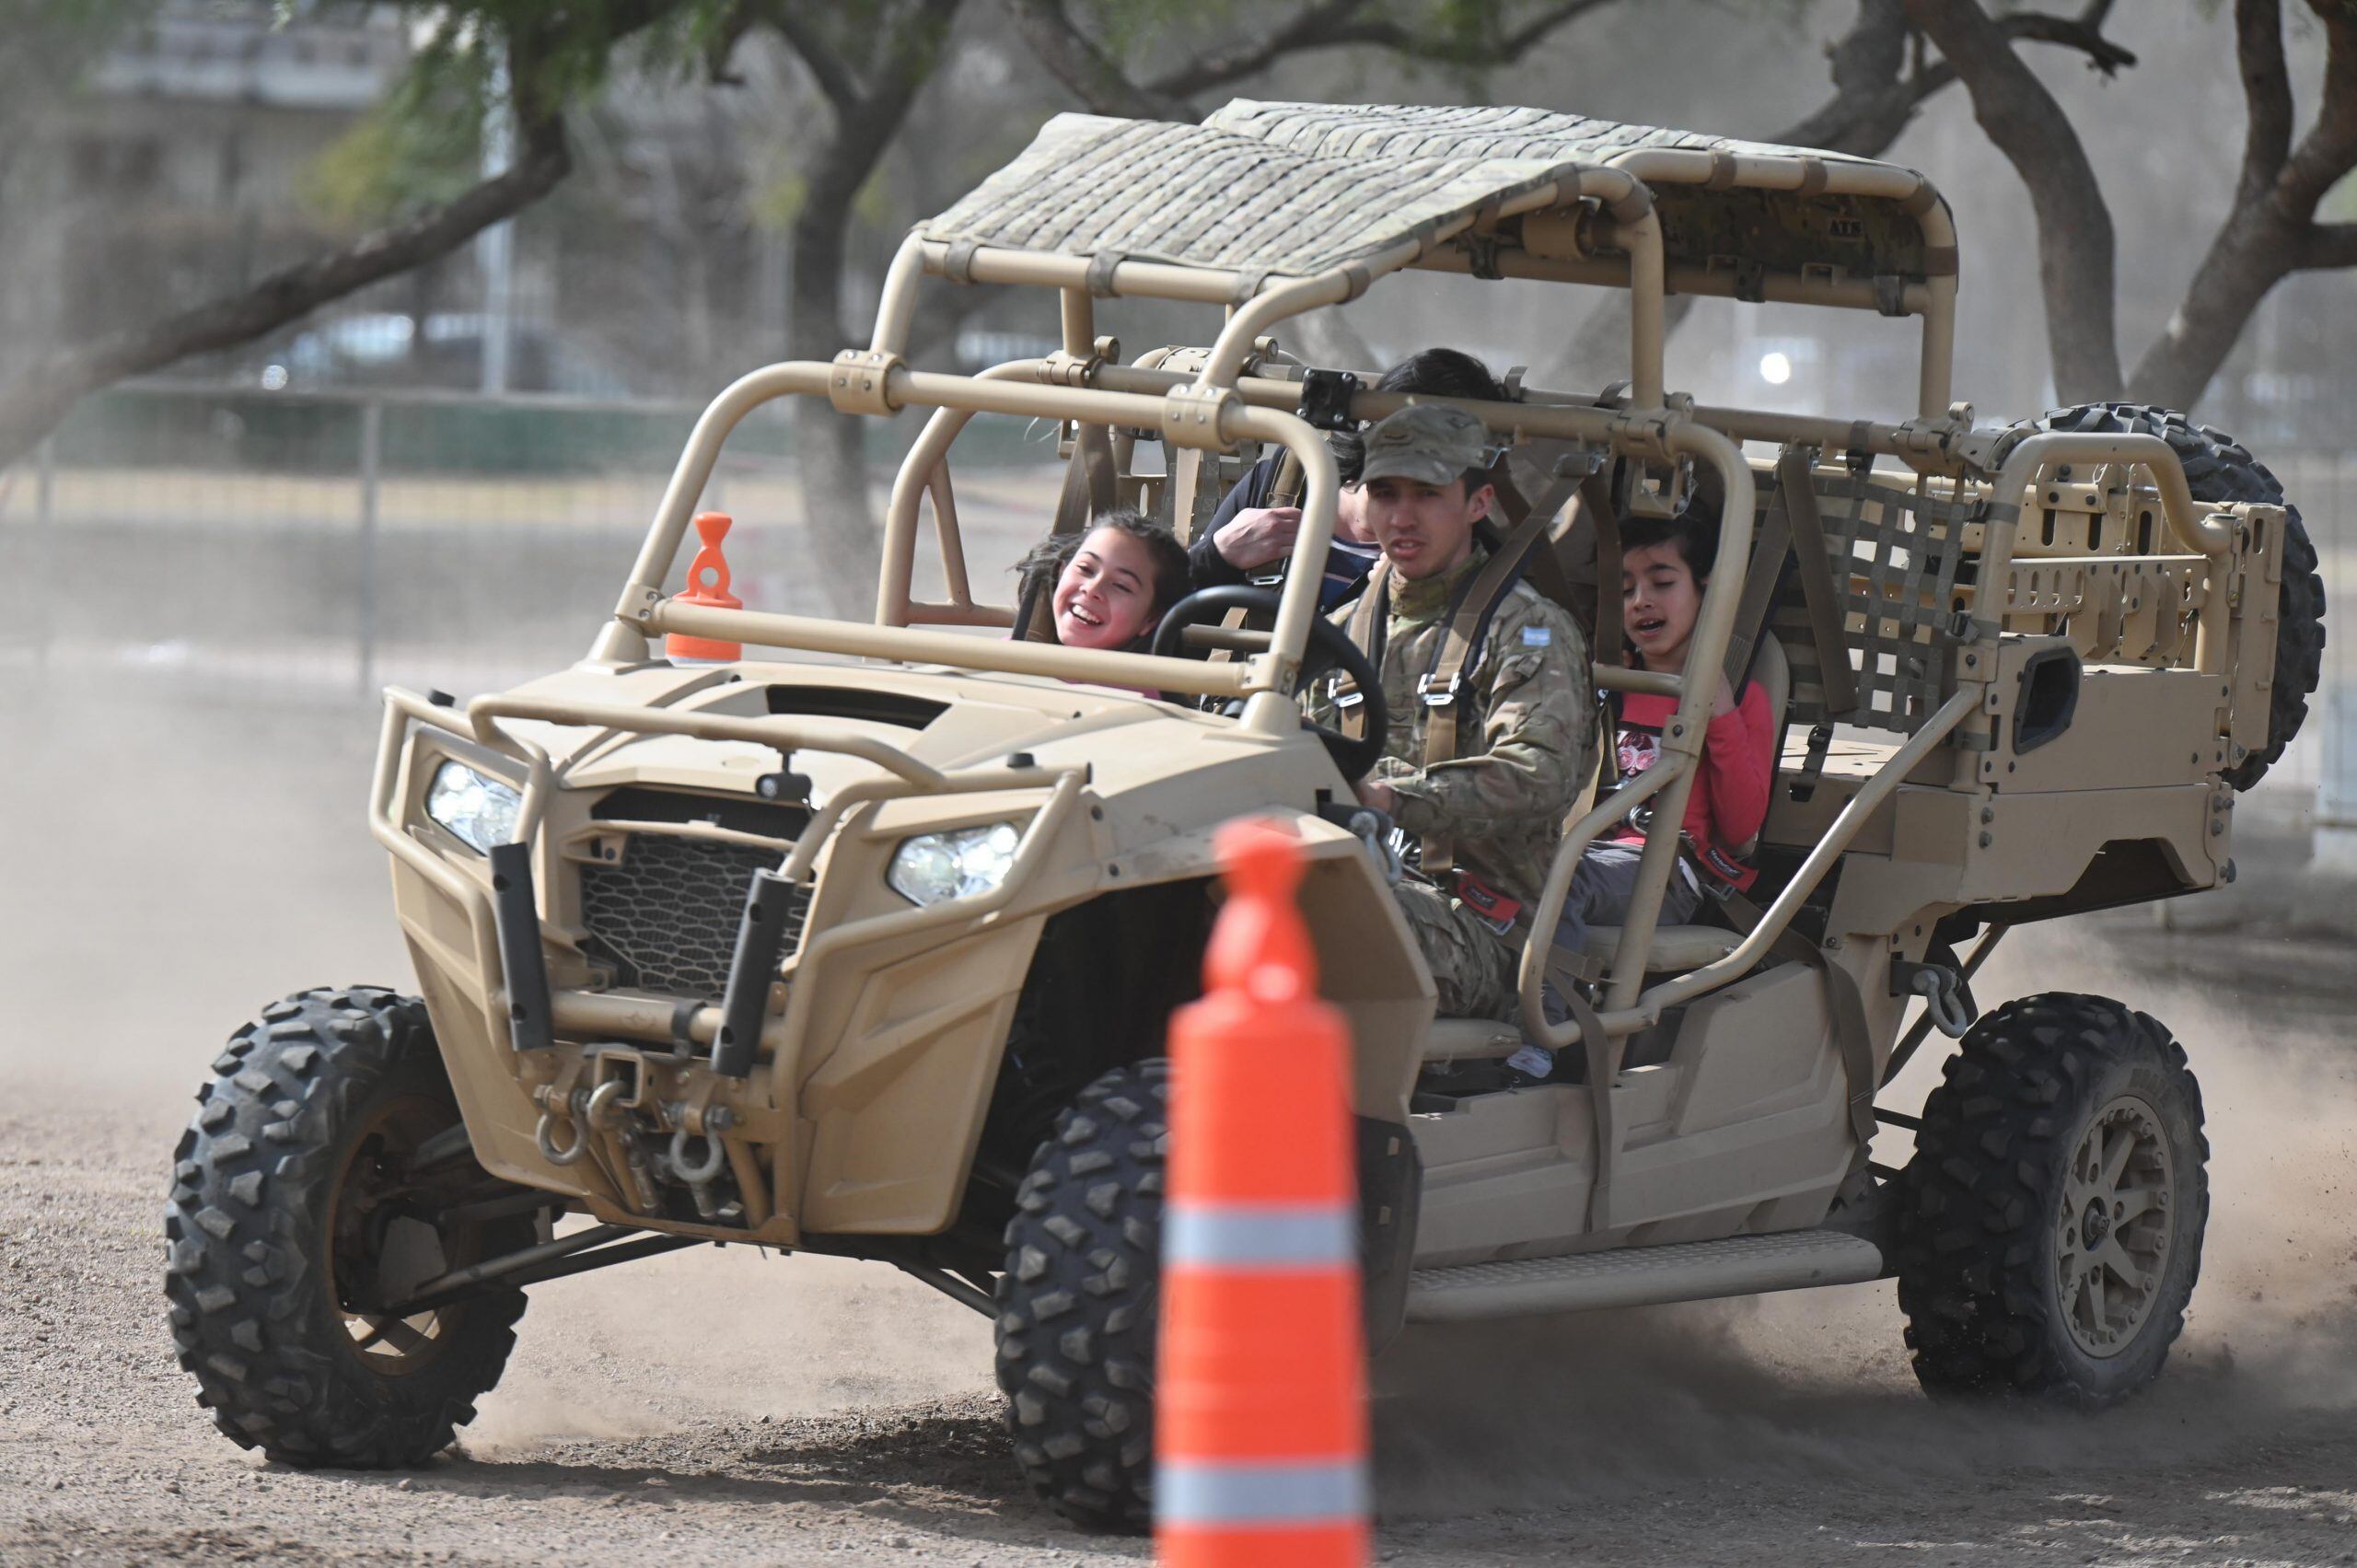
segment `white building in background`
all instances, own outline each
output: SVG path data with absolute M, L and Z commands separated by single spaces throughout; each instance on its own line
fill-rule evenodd
M 351 116 L 376 103 L 411 58 L 406 33 L 391 6 L 319 9 L 279 25 L 277 6 L 253 1 L 170 0 L 151 22 L 101 62 L 87 83 L 92 93 L 108 98 L 161 99 L 187 104 L 221 103 Z

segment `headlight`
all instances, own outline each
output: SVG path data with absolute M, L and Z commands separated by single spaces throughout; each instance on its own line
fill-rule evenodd
M 1004 883 L 1011 868 L 1019 835 L 1014 823 L 1004 822 L 916 836 L 904 841 L 895 852 L 888 872 L 888 885 L 918 906 L 930 906 L 950 899 L 985 894 Z
M 513 840 L 520 812 L 520 795 L 515 787 L 455 761 L 445 761 L 435 772 L 425 799 L 426 816 L 482 854 Z

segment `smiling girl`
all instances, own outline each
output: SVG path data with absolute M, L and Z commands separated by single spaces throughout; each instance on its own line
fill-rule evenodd
M 1755 681 L 1746 681 L 1739 700 L 1724 674 L 1711 674 L 1716 687 L 1698 770 L 1681 829 L 1682 845 L 1659 913 L 1662 923 L 1683 923 L 1700 906 L 1703 876 L 1724 889 L 1747 889 L 1757 875 L 1736 854 L 1760 832 L 1769 803 L 1776 741 L 1767 692 Z M 1623 520 L 1623 622 L 1631 650 L 1645 669 L 1677 674 L 1684 667 L 1717 542 L 1716 519 L 1691 508 L 1673 518 Z M 1554 941 L 1568 949 L 1583 947 L 1588 925 L 1618 923 L 1627 914 L 1649 825 L 1624 819 L 1609 837 L 1590 846 L 1574 874 Z M 1606 787 L 1624 787 L 1660 760 L 1662 729 L 1672 720 L 1678 703 L 1667 697 L 1629 692 L 1620 699 L 1614 736 L 1617 772 Z M 1506 1063 L 1509 1068 L 1534 1080 L 1551 1076 L 1554 1057 L 1541 1047 L 1527 1044 Z
M 1034 548 L 1018 565 L 1025 601 L 1044 606 L 1052 640 L 1065 646 L 1118 651 L 1140 651 L 1150 639 L 1162 613 L 1190 590 L 1188 553 L 1170 528 L 1130 509 L 1105 514 L 1085 533 L 1052 536 Z

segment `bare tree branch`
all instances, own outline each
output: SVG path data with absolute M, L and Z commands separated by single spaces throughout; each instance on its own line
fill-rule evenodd
M 1869 158 L 1893 143 L 1922 100 L 1954 80 L 1954 73 L 1940 65 L 1940 80 L 1929 84 L 1922 70 L 1907 76 L 1907 44 L 1914 31 L 1901 0 L 1861 0 L 1850 30 L 1824 50 L 1834 72 L 1834 96 L 1774 138 L 1792 146 L 1817 146 Z
M 223 349 L 267 333 L 345 294 L 447 254 L 489 227 L 537 202 L 566 176 L 572 166 L 561 121 L 550 117 L 525 128 L 516 161 L 502 173 L 401 224 L 370 233 L 336 251 L 276 272 L 238 294 L 43 354 L 0 394 L 0 467 L 36 445 L 82 396 L 124 377 L 161 368 L 187 355 Z
M 1334 37 L 1365 5 L 1368 0 L 1318 0 L 1296 12 L 1289 22 L 1226 49 L 1214 49 L 1144 82 L 1145 90 L 1172 100 L 1184 100 L 1202 91 L 1225 85 L 1262 71 L 1281 55 L 1309 48 L 1367 41 L 1356 38 L 1338 40 Z
M 2244 155 L 2235 198 L 2237 207 L 2260 201 L 2278 178 L 2289 155 L 2293 123 L 2293 105 L 2284 55 L 2280 0 L 2236 0 L 2235 16 L 2238 63 L 2247 105 L 2247 125 Z
M 1061 0 L 1002 0 L 1010 17 L 1040 62 L 1095 113 L 1190 121 L 1200 117 L 1190 95 L 1253 75 L 1288 55 L 1353 46 L 1372 46 L 1426 54 L 1461 67 L 1482 69 L 1510 64 L 1567 24 L 1616 0 L 1559 0 L 1515 28 L 1481 41 L 1413 29 L 1388 16 L 1365 16 L 1366 0 L 1312 0 L 1288 20 L 1247 41 L 1190 59 L 1144 81 L 1133 79 L 1120 64 L 1080 29 Z
M 1949 61 L 1922 59 L 1923 38 L 1906 16 L 1903 0 L 1861 0 L 1858 18 L 1850 31 L 1828 49 L 1836 93 L 1809 115 L 1769 138 L 1777 143 L 1878 157 L 1891 145 L 1922 103 L 1958 79 Z M 2013 13 L 1995 24 L 2006 37 L 2077 50 L 2107 76 L 2137 63 L 2137 55 L 2101 35 L 2101 23 L 2109 0 L 2099 0 L 2075 19 L 2038 13 Z
M 1479 69 L 1513 63 L 1554 32 L 1589 12 L 1617 0 L 1562 0 L 1489 41 L 1469 45 L 1463 40 L 1422 34 L 1391 17 L 1361 16 L 1368 0 L 1314 0 L 1286 23 L 1254 41 L 1190 61 L 1144 84 L 1148 90 L 1176 100 L 1252 75 L 1286 55 L 1350 46 L 1372 46 L 1427 52 L 1457 65 Z
M 1130 78 L 1119 63 L 1077 29 L 1060 0 L 1003 0 L 1004 8 L 1029 48 L 1045 67 L 1090 110 L 1100 114 L 1187 121 L 1196 118 L 1191 107 L 1183 100 L 1142 86 Z
M 563 106 L 537 69 L 559 28 L 579 25 L 563 17 L 520 20 L 508 29 L 507 41 L 519 134 L 516 156 L 507 169 L 405 221 L 369 233 L 334 251 L 275 272 L 239 292 L 41 355 L 0 389 L 0 466 L 16 459 L 47 435 L 80 398 L 125 377 L 158 369 L 188 355 L 215 351 L 263 335 L 363 286 L 436 260 L 543 198 L 574 167 L 563 123 Z M 598 14 L 602 49 L 610 50 L 676 12 L 675 0 L 614 0 Z
M 2309 0 L 2310 6 L 2324 23 L 2328 42 L 2326 72 L 2316 120 L 2284 164 L 2276 184 L 2275 203 L 2284 218 L 2305 223 L 2312 219 L 2316 203 L 2357 164 L 2357 6 L 2347 0 Z
M 867 107 L 870 113 L 889 113 L 895 133 L 908 105 L 935 66 L 961 0 L 918 0 L 911 17 L 897 19 L 888 30 L 888 43 L 877 63 Z
M 1457 64 L 1483 65 L 1501 65 L 1514 63 L 1554 31 L 1612 0 L 1563 0 L 1520 28 L 1503 36 L 1496 44 L 1473 59 L 1458 59 Z
M 2166 325 L 2137 364 L 2130 379 L 2131 393 L 2142 400 L 2187 410 L 2199 401 L 2268 292 L 2290 272 L 2357 266 L 2357 224 L 2316 225 L 2316 205 L 2357 163 L 2357 8 L 2344 0 L 2308 0 L 2328 34 L 2324 88 L 2316 120 L 2295 150 L 2285 153 L 2291 135 L 2289 92 L 2279 92 L 2283 64 L 2280 6 L 2244 0 L 2235 14 L 2251 124 L 2236 199 Z M 2258 36 L 2262 21 L 2275 29 L 2272 38 Z
M 2357 267 L 2357 224 L 2343 223 L 2314 226 L 2298 251 L 2294 265 L 2299 270 L 2327 270 Z
M 1771 142 L 1878 157 L 1897 140 L 1922 104 L 1957 79 L 1953 65 L 1944 60 L 1925 61 L 1923 39 L 1907 15 L 1904 0 L 1861 0 L 1851 29 L 1827 49 L 1835 92 L 1811 114 L 1767 138 Z M 2100 29 L 2109 0 L 2097 0 L 2073 19 L 2025 12 L 2006 17 L 1997 24 L 2008 36 L 2079 50 L 2106 73 L 2135 63 L 2135 55 L 2102 38 Z M 1626 310 L 1618 299 L 1591 310 L 1546 380 L 1607 373 L 1601 367 L 1625 363 L 1628 327 Z M 1666 325 L 1673 330 L 1690 307 L 1690 299 L 1680 295 L 1666 302 Z
M 2078 17 L 2067 18 L 2038 13 L 2015 13 L 1998 18 L 1996 25 L 2006 38 L 2051 43 L 2073 48 L 2087 55 L 2090 64 L 2108 77 L 2116 75 L 2119 69 L 2137 64 L 2136 54 L 2102 35 L 2101 28 L 2110 6 L 2108 0 L 2099 0 Z
M 866 92 L 803 7 L 789 0 L 773 0 L 763 7 L 763 17 L 786 40 L 842 121 L 859 114 Z
M 2065 112 L 2016 53 L 2004 31 L 1972 0 L 1907 0 L 1908 15 L 1939 48 L 1970 93 L 1978 122 L 2013 165 L 2027 189 L 2038 218 L 2041 279 L 2054 377 L 2059 395 L 2071 403 L 2115 396 L 2121 383 L 2116 331 L 2115 237 L 2107 204 L 2074 129 Z

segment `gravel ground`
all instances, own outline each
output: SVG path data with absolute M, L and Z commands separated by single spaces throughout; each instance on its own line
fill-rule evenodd
M 257 1002 L 311 982 L 404 975 L 383 901 L 383 866 L 357 821 L 372 726 L 360 712 L 116 706 L 104 727 L 69 720 L 70 704 L 0 696 L 0 723 L 45 765 L 0 771 L 0 983 L 17 1005 L 0 1044 L 0 1563 L 268 1561 L 1116 1562 L 1144 1561 L 1144 1546 L 1065 1531 L 1023 1493 L 996 1426 L 983 1320 L 883 1269 L 703 1249 L 537 1289 L 508 1376 L 457 1450 L 412 1475 L 298 1472 L 263 1464 L 215 1434 L 170 1357 L 159 1287 L 168 1151 L 217 1040 Z M 2186 1341 L 2152 1393 L 2101 1420 L 1929 1405 L 1912 1388 L 1888 1285 L 1403 1339 L 1377 1367 L 1378 1551 L 1385 1562 L 2357 1562 L 2357 1073 L 2340 1028 L 2357 988 L 2350 952 L 2256 938 L 2181 937 L 2130 923 L 2099 935 L 2061 929 L 1991 966 L 1984 996 L 2064 986 L 2132 996 L 2188 1040 L 2210 1104 L 2217 1210 Z M 191 821 L 249 825 L 192 835 Z

